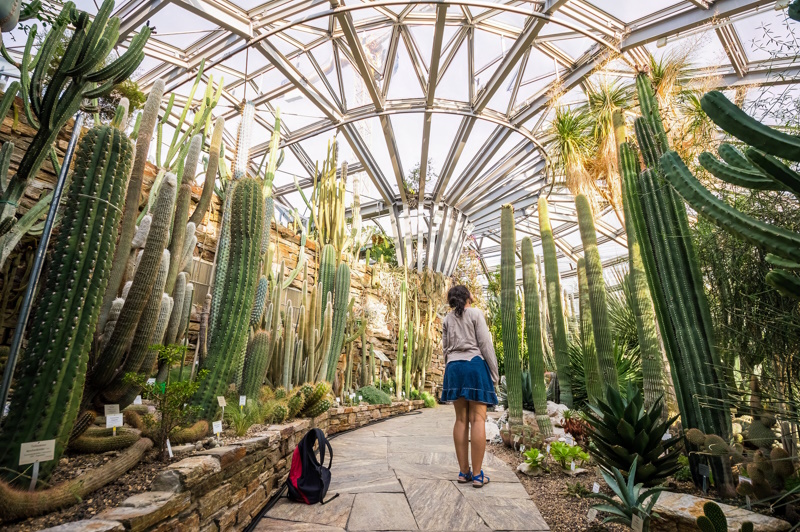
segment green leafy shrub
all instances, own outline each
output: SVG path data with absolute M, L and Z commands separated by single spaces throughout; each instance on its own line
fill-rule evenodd
M 431 394 L 427 392 L 423 391 L 421 394 L 421 398 L 424 402 L 424 408 L 435 408 L 437 405 L 437 401 L 435 397 Z
M 570 467 L 571 463 L 575 462 L 576 466 L 584 464 L 589 461 L 590 456 L 577 445 L 569 445 L 563 442 L 558 441 L 551 443 L 550 453 L 554 460 L 564 469 Z
M 691 469 L 690 470 L 689 460 L 688 456 L 680 455 L 678 458 L 678 462 L 679 468 L 672 477 L 676 480 L 683 482 L 692 480 Z
M 527 450 L 523 452 L 525 459 L 525 463 L 533 467 L 538 468 L 542 467 L 547 456 L 538 449 L 534 447 Z
M 356 396 L 361 395 L 363 401 L 373 405 L 377 404 L 382 405 L 390 405 L 392 401 L 389 394 L 373 386 L 366 386 L 361 388 L 356 392 Z

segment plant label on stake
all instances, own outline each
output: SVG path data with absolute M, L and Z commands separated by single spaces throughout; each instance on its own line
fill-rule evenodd
M 633 531 L 634 532 L 642 532 L 643 528 L 643 519 L 638 515 L 633 514 L 631 522 L 631 527 Z
M 362 402 L 362 396 L 360 395 L 358 396 L 359 402 L 359 403 Z
M 523 453 L 524 453 L 525 449 L 525 445 L 524 444 L 520 446 L 520 452 Z
M 592 493 L 599 493 L 600 487 L 598 483 L 594 481 L 592 489 Z
M 218 439 L 219 439 L 219 436 L 222 431 L 222 422 L 223 421 L 219 420 L 218 421 L 214 421 L 212 424 L 212 429 Z
M 112 414 L 106 416 L 106 428 L 112 428 L 112 436 L 116 436 L 116 428 L 123 426 L 123 414 Z
M 747 495 L 746 498 L 746 508 L 749 512 L 750 511 L 752 510 L 751 505 L 751 500 L 749 495 Z
M 169 457 L 172 458 L 173 458 L 173 452 L 169 438 L 168 440 L 167 438 L 166 443 L 167 449 Z
M 217 396 L 218 405 L 221 407 L 223 407 L 227 406 L 226 400 L 224 396 Z
M 148 378 L 146 382 L 147 385 L 155 385 L 156 381 L 156 379 L 154 378 Z
M 597 510 L 593 508 L 590 508 L 587 514 L 587 521 L 590 522 L 594 521 L 597 515 Z
M 244 395 L 240 395 L 239 398 L 239 402 L 240 410 L 242 410 L 246 403 L 246 396 Z
M 117 404 L 106 404 L 108 405 L 104 405 L 104 415 L 107 417 L 111 415 L 119 414 L 120 412 L 119 405 Z
M 33 468 L 31 478 L 31 482 L 29 487 L 29 491 L 34 491 L 37 483 L 39 471 L 39 462 L 54 460 L 55 439 L 23 443 L 20 447 L 20 454 L 19 465 L 24 465 L 33 464 Z
M 142 403 L 142 399 L 141 395 L 137 395 L 134 399 L 133 404 L 136 405 L 141 405 Z
M 573 473 L 576 469 L 576 468 L 574 460 L 572 461 L 571 462 L 570 469 Z
M 551 445 L 548 443 L 546 447 L 546 452 L 549 454 L 550 453 Z
M 708 478 L 710 474 L 710 467 L 706 464 L 700 464 L 698 468 L 699 474 L 703 477 L 703 481 L 702 490 L 705 495 L 708 489 Z

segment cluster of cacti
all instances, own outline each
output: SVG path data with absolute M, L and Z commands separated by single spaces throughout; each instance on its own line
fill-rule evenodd
M 609 321 L 605 282 L 603 275 L 602 263 L 598 249 L 592 209 L 588 200 L 583 194 L 579 194 L 575 200 L 580 232 L 584 250 L 586 286 L 591 310 L 591 319 L 597 366 L 601 373 L 601 385 L 603 390 L 608 387 L 618 388 L 618 379 L 611 329 Z M 587 381 L 591 378 L 588 374 L 590 368 L 584 367 Z M 600 397 L 606 395 L 602 393 Z
M 18 94 L 22 97 L 23 109 L 29 124 L 36 132 L 20 162 L 15 173 L 7 178 L 8 162 L 14 145 L 7 141 L 3 147 L 3 161 L 0 168 L 4 172 L 0 194 L 0 236 L 8 233 L 14 225 L 17 206 L 30 179 L 36 176 L 44 161 L 49 157 L 57 168 L 58 164 L 53 145 L 60 131 L 78 111 L 83 101 L 107 95 L 120 82 L 128 78 L 135 70 L 144 58 L 143 48 L 150 35 L 150 28 L 145 26 L 135 35 L 124 54 L 106 65 L 106 60 L 118 42 L 120 22 L 117 17 L 110 17 L 114 4 L 114 0 L 104 0 L 93 19 L 88 13 L 77 10 L 73 2 L 66 2 L 35 54 L 32 49 L 37 39 L 38 26 L 34 25 L 29 29 L 21 63 L 15 65 L 20 71 L 20 82 L 11 82 L 0 104 L 0 116 L 4 117 Z M 68 28 L 72 31 L 63 56 L 54 64 L 53 59 Z M 47 194 L 41 201 L 49 203 L 51 196 Z
M 525 389 L 529 387 L 539 430 L 545 436 L 552 434 L 552 426 L 547 411 L 546 399 L 547 391 L 544 377 L 545 367 L 541 328 L 539 293 L 539 281 L 536 270 L 534 253 L 532 241 L 528 236 L 521 240 L 521 253 L 524 305 L 525 331 L 525 339 L 527 348 L 529 372 L 523 372 L 523 402 L 524 404 Z
M 647 167 L 640 174 L 638 158 L 632 146 L 623 142 L 619 149 L 620 169 L 625 185 L 630 223 L 634 226 L 661 334 L 671 366 L 674 386 L 684 427 L 695 428 L 727 438 L 732 430 L 728 409 L 724 407 L 727 395 L 722 377 L 719 373 L 720 361 L 715 350 L 711 318 L 702 279 L 690 233 L 686 209 L 675 191 L 665 183 L 659 160 L 669 147 L 650 80 L 644 73 L 637 75 L 636 82 L 642 116 L 636 119 L 635 128 L 640 150 Z M 730 495 L 734 488 L 729 465 L 723 460 L 712 460 L 714 480 L 723 495 Z M 711 408 L 701 406 L 701 400 L 713 404 Z M 694 467 L 695 482 L 701 482 Z
M 605 398 L 603 378 L 599 368 L 595 343 L 594 329 L 592 322 L 592 311 L 589 294 L 589 289 L 584 258 L 579 258 L 577 265 L 577 269 L 579 293 L 579 308 L 580 312 L 579 329 L 580 344 L 583 356 L 583 368 L 585 384 L 588 398 L 590 404 L 596 405 L 598 401 Z M 613 368 L 616 374 L 616 367 Z
M 643 263 L 640 246 L 633 222 L 625 225 L 628 247 L 630 299 L 636 326 L 642 363 L 643 385 L 646 408 L 650 409 L 665 392 L 664 383 L 663 358 L 656 326 L 656 317 Z M 626 128 L 622 112 L 615 112 L 613 118 L 617 146 L 625 142 Z M 625 219 L 630 220 L 629 197 L 623 193 L 622 202 Z
M 550 333 L 553 339 L 553 346 L 560 394 L 559 401 L 571 408 L 573 404 L 571 385 L 571 373 L 569 360 L 567 332 L 562 304 L 559 274 L 555 243 L 549 217 L 547 202 L 543 196 L 538 199 L 538 209 L 540 233 L 544 259 L 545 279 L 544 287 L 546 294 Z
M 701 98 L 702 109 L 717 125 L 749 146 L 743 154 L 730 145 L 722 144 L 718 150 L 725 163 L 706 151 L 699 159 L 702 166 L 716 177 L 737 186 L 757 190 L 773 190 L 790 192 L 800 199 L 800 175 L 780 160 L 800 161 L 800 137 L 781 132 L 755 120 L 717 91 L 711 91 Z M 800 299 L 800 278 L 796 273 L 800 268 L 800 234 L 747 216 L 718 198 L 708 190 L 695 178 L 675 151 L 667 151 L 660 159 L 661 168 L 669 182 L 694 209 L 728 232 L 767 251 L 767 262 L 776 267 L 766 275 L 766 282 L 785 295 Z
M 506 383 L 508 391 L 509 419 L 510 424 L 518 425 L 522 424 L 523 407 L 522 402 L 522 376 L 521 359 L 519 351 L 519 337 L 517 327 L 516 264 L 516 238 L 514 218 L 514 209 L 512 205 L 506 204 L 501 207 L 501 271 L 500 280 L 501 284 L 500 305 L 502 316 L 502 338 L 504 355 Z
M 703 506 L 703 510 L 704 514 L 700 516 L 696 519 L 696 523 L 701 532 L 729 532 L 727 519 L 719 505 L 712 501 L 708 501 Z M 740 527 L 739 532 L 753 532 L 754 526 L 752 522 L 744 521 Z
M 305 401 L 304 406 L 300 413 L 300 417 L 316 417 L 327 411 L 331 406 L 331 401 L 327 399 L 331 389 L 330 385 L 325 382 L 320 382 L 312 386 L 309 384 L 303 386 L 301 389 L 305 397 Z
M 763 406 L 759 381 L 753 374 L 750 379 L 750 393 L 749 404 L 740 408 L 740 413 L 750 415 L 749 423 L 743 419 L 736 419 L 743 427 L 741 435 L 737 435 L 732 443 L 714 434 L 706 434 L 697 429 L 689 429 L 686 433 L 686 439 L 697 448 L 699 452 L 710 456 L 727 458 L 742 471 L 746 472 L 749 482 L 740 480 L 736 490 L 740 496 L 751 496 L 768 504 L 787 489 L 786 480 L 795 475 L 795 467 L 793 458 L 783 447 L 777 446 L 778 438 L 774 430 L 777 418 Z
M 183 428 L 174 428 L 170 435 L 170 442 L 173 444 L 181 444 L 194 442 L 206 436 L 209 432 L 209 425 L 207 421 L 203 420 L 199 420 L 191 426 Z
M 0 441 L 0 463 L 7 478 L 14 478 L 22 466 L 18 465 L 19 445 L 25 442 L 56 439 L 56 460 L 42 463 L 40 474 L 44 480 L 48 477 L 67 443 L 80 407 L 94 330 L 99 316 L 102 297 L 107 285 L 116 239 L 125 187 L 130 174 L 134 148 L 128 137 L 112 126 L 96 126 L 84 135 L 77 148 L 71 181 L 65 195 L 63 210 L 57 230 L 59 234 L 49 255 L 50 264 L 39 291 L 40 296 L 33 309 L 26 348 L 22 355 L 8 417 L 3 420 Z

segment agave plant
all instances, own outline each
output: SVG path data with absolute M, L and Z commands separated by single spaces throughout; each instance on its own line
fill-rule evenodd
M 651 519 L 658 516 L 653 510 L 661 491 L 666 491 L 667 487 L 656 487 L 642 490 L 643 483 L 635 483 L 636 469 L 636 463 L 634 462 L 627 479 L 618 468 L 612 468 L 611 472 L 600 470 L 603 478 L 617 497 L 602 493 L 591 493 L 586 496 L 599 499 L 605 503 L 592 506 L 594 510 L 611 514 L 603 519 L 603 523 L 620 523 L 631 527 L 635 515 L 642 521 L 641 532 L 649 532 Z
M 663 397 L 658 399 L 650 411 L 645 411 L 643 392 L 628 382 L 625 397 L 618 390 L 608 389 L 605 401 L 599 399 L 597 405 L 590 405 L 586 415 L 589 436 L 591 440 L 589 451 L 596 462 L 607 471 L 611 471 L 615 468 L 620 470 L 624 476 L 635 476 L 635 482 L 648 486 L 655 486 L 679 469 L 677 445 L 682 441 L 682 436 L 664 438 L 670 425 L 676 420 L 678 415 L 662 423 L 661 414 L 663 406 Z

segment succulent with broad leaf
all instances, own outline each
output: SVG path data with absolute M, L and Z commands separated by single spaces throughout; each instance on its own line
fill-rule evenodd
M 599 499 L 604 503 L 592 506 L 595 510 L 611 514 L 603 519 L 603 523 L 620 523 L 630 527 L 635 514 L 642 520 L 642 532 L 649 532 L 651 518 L 659 516 L 652 511 L 661 492 L 668 488 L 663 487 L 655 487 L 644 489 L 642 483 L 635 483 L 636 469 L 636 462 L 631 467 L 627 480 L 618 468 L 612 468 L 610 472 L 601 469 L 602 476 L 616 497 L 601 493 L 591 493 L 586 496 Z

